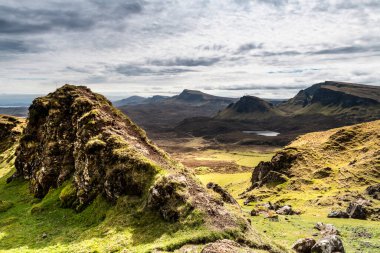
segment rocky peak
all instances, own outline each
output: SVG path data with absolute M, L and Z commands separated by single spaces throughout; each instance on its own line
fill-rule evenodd
M 239 113 L 263 112 L 267 112 L 274 108 L 272 104 L 264 100 L 254 96 L 243 96 L 243 97 L 239 99 L 236 103 L 232 104 L 230 104 L 228 108 L 229 108 Z
M 70 196 L 70 205 L 77 207 L 84 206 L 100 194 L 104 194 L 108 199 L 113 200 L 124 194 L 141 195 L 149 188 L 155 175 L 161 171 L 174 168 L 174 164 L 165 153 L 153 145 L 147 138 L 144 131 L 134 124 L 124 115 L 113 107 L 111 103 L 105 97 L 91 92 L 87 87 L 66 85 L 47 96 L 35 99 L 29 110 L 30 117 L 17 151 L 17 156 L 15 164 L 17 170 L 15 176 L 20 176 L 30 180 L 30 190 L 36 197 L 41 198 L 45 196 L 51 187 L 57 187 L 67 180 L 73 178 L 73 196 Z

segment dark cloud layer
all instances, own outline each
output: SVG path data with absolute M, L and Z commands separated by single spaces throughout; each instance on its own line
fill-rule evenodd
M 171 68 L 155 69 L 147 67 L 134 65 L 132 64 L 121 64 L 123 65 L 119 65 L 114 68 L 114 71 L 120 74 L 127 76 L 139 76 L 160 75 L 168 75 L 166 74 L 172 75 L 182 73 L 191 72 L 195 72 L 192 70 L 177 68 Z
M 21 40 L 7 39 L 0 39 L 0 52 L 7 53 L 22 53 L 37 52 L 39 51 L 38 48 L 34 45 L 29 44 Z

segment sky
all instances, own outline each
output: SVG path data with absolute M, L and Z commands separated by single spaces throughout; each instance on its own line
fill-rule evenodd
M 54 90 L 65 83 L 85 85 L 93 90 L 107 95 L 120 96 L 134 95 L 149 96 L 154 94 L 173 95 L 184 89 L 197 89 L 211 94 L 236 97 L 248 94 L 266 98 L 288 98 L 312 84 L 329 80 L 353 82 L 380 86 L 380 1 L 376 0 L 214 0 L 63 0 L 36 1 L 24 0 L 0 0 L 0 93 L 25 94 L 43 94 Z

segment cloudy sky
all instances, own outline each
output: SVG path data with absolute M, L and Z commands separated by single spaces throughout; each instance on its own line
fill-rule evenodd
M 247 94 L 270 98 L 289 97 L 300 89 L 325 80 L 335 80 L 380 85 L 380 1 L 376 0 L 205 0 L 74 0 L 31 1 L 27 0 L 0 0 L 0 93 L 46 93 L 65 83 L 84 84 L 96 91 L 111 95 L 129 95 L 174 94 L 185 88 L 202 90 L 212 94 L 235 96 Z

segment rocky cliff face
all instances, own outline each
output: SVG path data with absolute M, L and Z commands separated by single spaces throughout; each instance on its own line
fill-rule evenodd
M 111 103 L 101 95 L 95 94 L 85 87 L 78 87 L 66 85 L 45 97 L 36 99 L 31 106 L 29 111 L 30 117 L 26 128 L 17 151 L 16 167 L 17 171 L 15 176 L 21 176 L 30 181 L 31 192 L 38 198 L 44 197 L 51 187 L 57 187 L 72 177 L 75 190 L 70 198 L 71 205 L 78 207 L 86 205 L 98 195 L 103 194 L 112 201 L 125 194 L 142 195 L 150 186 L 155 176 L 162 171 L 174 169 L 175 165 L 166 155 L 149 141 L 143 131 L 117 110 L 113 108 Z

